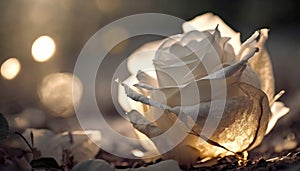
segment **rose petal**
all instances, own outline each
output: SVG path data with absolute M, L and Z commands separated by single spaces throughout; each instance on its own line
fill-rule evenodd
M 254 141 L 248 146 L 247 150 L 250 150 L 255 147 L 259 145 L 264 137 L 266 130 L 267 130 L 268 122 L 271 116 L 271 112 L 268 99 L 265 93 L 259 89 L 256 88 L 250 85 L 245 83 L 241 83 L 239 86 L 248 97 L 249 97 L 251 101 L 252 99 L 253 105 L 251 108 L 251 113 L 255 115 L 259 115 L 259 118 L 257 119 L 258 123 L 257 130 L 256 132 Z
M 172 37 L 166 40 L 166 42 L 174 42 L 172 43 L 167 43 L 171 46 L 168 48 L 164 46 L 165 42 L 162 46 L 165 48 L 159 48 L 153 61 L 156 69 L 159 84 L 161 87 L 170 86 L 175 86 L 185 84 L 194 80 L 200 79 L 201 77 L 205 76 L 213 70 L 217 65 L 221 63 L 222 57 L 221 46 L 218 41 L 220 37 L 217 27 L 212 34 L 208 32 L 203 33 L 196 31 L 189 32 L 181 35 L 176 35 L 176 41 L 174 41 Z
M 168 133 L 169 132 L 164 132 L 159 128 L 152 124 L 138 112 L 136 111 L 132 111 L 128 113 L 128 114 L 132 123 L 135 128 L 144 133 L 147 137 L 151 138 L 151 139 L 150 143 L 152 141 L 155 145 L 154 148 L 159 150 L 164 151 L 167 149 L 172 149 L 166 153 L 162 153 L 162 157 L 165 159 L 176 159 L 180 164 L 184 165 L 194 163 L 197 161 L 198 155 L 198 150 L 191 145 L 187 145 L 192 142 L 196 142 L 197 137 L 189 135 L 183 141 L 176 145 L 174 143 L 177 139 L 180 131 L 176 132 L 178 134 L 174 134 L 174 132 Z M 172 126 L 173 121 L 172 123 L 164 114 L 160 120 L 166 124 L 164 124 L 160 126 L 165 126 L 167 125 Z M 180 133 L 182 133 L 186 134 L 185 129 L 185 128 L 180 125 L 176 125 L 177 129 L 183 131 Z M 182 155 L 177 155 L 182 152 L 184 152 L 189 155 L 187 155 L 183 157 Z M 151 144 L 147 144 L 147 146 L 145 146 L 147 149 L 152 146 Z M 158 136 L 162 134 L 162 133 L 166 133 L 161 137 L 156 137 Z M 145 139 L 141 142 L 147 142 L 147 139 Z M 166 129 L 163 130 L 166 131 Z M 165 122 L 168 121 L 170 122 Z
M 132 75 L 130 76 L 125 80 L 123 82 L 129 85 L 132 85 L 138 83 L 138 81 L 135 77 L 135 75 L 138 71 L 143 70 L 147 70 L 150 75 L 151 73 L 151 77 L 155 78 L 157 74 L 148 71 L 154 70 L 154 66 L 152 62 L 155 56 L 156 51 L 160 46 L 162 44 L 163 40 L 158 40 L 160 41 L 156 41 L 144 44 L 143 46 L 139 48 L 132 54 L 128 57 L 127 66 L 127 67 L 129 71 Z M 142 112 L 143 110 L 143 106 L 139 103 L 138 103 L 127 97 L 127 96 L 123 87 L 119 84 L 118 89 L 118 101 L 121 106 L 124 110 L 128 112 L 134 109 L 135 109 Z
M 241 59 L 243 55 L 247 54 L 248 53 L 249 53 L 248 47 L 255 47 L 256 45 L 256 39 L 258 38 L 259 34 L 258 30 L 257 32 L 256 30 L 253 35 L 252 35 L 244 42 L 243 43 L 239 52 L 237 56 L 239 60 L 240 59 Z
M 139 110 L 137 111 L 143 112 L 143 105 L 139 103 L 138 103 L 127 96 L 123 86 L 120 83 L 118 86 L 118 101 L 122 108 L 127 112 L 128 112 L 134 109 Z M 129 85 L 130 85 L 138 83 L 138 81 L 135 76 L 132 75 L 124 81 L 122 82 Z
M 210 30 L 214 29 L 218 24 L 220 26 L 218 27 L 221 33 L 222 37 L 231 37 L 231 41 L 230 39 L 229 42 L 232 46 L 234 49 L 235 54 L 238 54 L 241 45 L 240 38 L 240 33 L 238 33 L 233 30 L 227 25 L 225 23 L 222 19 L 212 13 L 207 13 L 193 19 L 193 20 L 183 23 L 182 27 L 184 32 L 188 32 L 194 30 L 204 31 L 205 30 Z
M 232 98 L 228 99 L 224 108 L 218 103 L 222 103 L 222 101 L 213 101 L 210 108 L 206 108 L 206 112 L 208 115 L 208 110 L 211 110 L 210 117 L 216 118 L 221 117 L 219 124 L 215 132 L 210 139 L 220 144 L 230 150 L 236 152 L 241 152 L 245 150 L 249 150 L 257 146 L 262 140 L 265 134 L 264 134 L 267 128 L 267 124 L 271 114 L 270 109 L 267 98 L 264 92 L 252 86 L 245 83 L 240 83 L 239 86 L 242 91 L 247 95 L 245 96 L 239 96 Z M 200 116 L 197 120 L 198 131 L 200 131 L 205 122 L 207 117 L 200 115 Z M 215 115 L 215 113 L 220 113 L 223 115 Z M 205 113 L 205 109 L 201 111 Z M 207 149 L 208 151 L 211 149 Z
M 260 89 L 260 81 L 257 74 L 253 71 L 249 64 L 248 64 L 244 71 L 243 72 L 241 77 L 240 78 L 240 82 L 243 82 L 251 85 L 259 89 Z
M 174 44 L 170 47 L 169 52 L 175 55 L 176 57 L 181 58 L 187 56 L 188 56 L 193 53 L 190 49 L 180 45 L 177 43 Z
M 193 130 L 200 134 L 203 133 L 203 128 L 205 124 L 206 130 L 214 130 L 213 135 L 209 139 L 213 141 L 232 151 L 236 152 L 240 152 L 246 149 L 250 143 L 254 140 L 254 136 L 256 132 L 258 124 L 259 115 L 253 112 L 252 108 L 254 103 L 250 99 L 249 97 L 244 96 L 240 96 L 232 98 L 225 100 L 218 100 L 207 102 L 207 105 L 201 104 L 201 108 L 191 108 L 190 112 L 195 113 L 199 112 L 196 122 L 196 125 Z M 213 123 L 207 124 L 208 120 L 208 116 L 210 121 L 214 121 Z M 215 130 L 214 129 L 214 124 L 218 124 Z
M 285 103 L 279 102 L 274 102 L 272 106 L 271 105 L 271 109 L 272 113 L 271 118 L 268 124 L 267 130 L 266 131 L 266 135 L 271 131 L 277 122 L 278 120 L 279 119 L 288 113 L 290 109 L 283 104 Z
M 130 121 L 134 127 L 135 128 L 145 135 L 150 138 L 158 136 L 163 133 L 163 131 L 152 123 L 151 123 L 145 118 L 137 111 L 135 110 L 133 110 L 127 113 L 128 118 L 129 116 Z
M 138 49 L 132 54 L 128 57 L 127 67 L 128 67 L 129 72 L 135 75 L 139 70 L 144 70 L 154 68 L 152 60 L 154 59 L 156 51 L 160 46 L 163 41 L 161 40 L 157 41 L 156 41 L 144 44 L 143 46 Z
M 253 56 L 257 49 L 253 49 L 248 55 L 244 57 L 241 61 L 217 71 L 207 76 L 195 81 L 190 82 L 184 85 L 174 86 L 168 86 L 156 88 L 153 88 L 153 91 L 160 91 L 165 94 L 165 96 L 167 99 L 167 104 L 171 106 L 186 105 L 198 104 L 198 103 L 211 100 L 212 99 L 216 99 L 222 96 L 227 86 L 237 82 L 240 77 L 238 73 L 242 70 L 249 59 Z M 215 89 L 214 90 L 215 97 L 211 97 L 212 94 L 211 89 L 212 85 L 220 87 Z M 231 97 L 233 92 L 229 92 L 229 97 Z M 195 94 L 199 94 L 198 96 Z M 233 89 L 228 89 L 231 90 Z
M 264 47 L 265 41 L 267 40 L 268 36 L 268 29 L 261 29 L 260 32 L 260 38 L 256 45 L 259 49 L 259 52 L 256 54 L 254 56 L 249 62 L 252 68 L 257 74 L 260 80 L 261 85 L 261 89 L 265 92 L 270 102 L 274 95 L 274 78 L 273 74 L 272 65 L 269 55 L 267 51 Z
M 249 38 L 243 43 L 241 50 L 239 53 L 238 57 L 244 54 L 250 53 L 249 52 L 249 50 L 255 47 L 259 48 L 259 52 L 254 55 L 253 59 L 250 60 L 249 63 L 254 72 L 256 73 L 259 79 L 261 89 L 267 94 L 269 101 L 271 101 L 274 95 L 274 79 L 271 61 L 268 53 L 264 46 L 266 39 L 267 41 L 268 35 L 268 29 L 262 29 L 258 31 L 257 31 Z M 259 37 L 259 38 L 258 42 L 256 39 Z
M 154 78 L 149 75 L 149 71 L 145 71 L 147 72 L 140 70 L 139 70 L 136 76 L 139 82 L 142 83 L 150 85 L 154 87 L 157 87 L 158 85 L 156 78 Z M 153 76 L 156 73 L 152 73 Z M 154 72 L 156 71 L 152 71 L 150 72 Z

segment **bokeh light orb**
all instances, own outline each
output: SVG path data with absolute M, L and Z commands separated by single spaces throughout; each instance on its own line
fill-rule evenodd
M 80 104 L 79 103 L 82 95 L 83 87 L 82 89 L 82 84 L 79 78 L 70 73 L 55 73 L 53 74 L 47 75 L 42 81 L 39 87 L 38 92 L 41 103 L 47 108 L 48 108 L 55 117 L 68 117 L 73 115 L 74 113 L 74 105 Z
M 35 40 L 32 46 L 31 53 L 32 51 L 32 55 L 35 61 L 40 62 L 44 62 L 50 59 L 53 55 L 55 53 L 56 47 L 54 40 L 50 37 L 45 35 L 44 36 L 40 36 L 39 38 Z
M 16 58 L 10 58 L 3 62 L 3 64 L 1 66 L 1 74 L 5 79 L 10 80 L 16 77 L 20 71 L 21 69 L 21 65 L 18 59 Z

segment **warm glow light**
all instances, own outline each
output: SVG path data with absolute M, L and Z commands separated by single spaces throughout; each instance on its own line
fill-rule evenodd
M 44 62 L 50 59 L 53 55 L 55 51 L 56 47 L 54 40 L 51 37 L 47 36 L 42 36 L 40 37 L 34 41 L 33 46 L 32 44 L 32 49 L 31 49 L 34 60 L 35 60 L 38 62 Z
M 74 112 L 74 104 L 78 104 L 80 101 L 82 94 L 82 84 L 80 80 L 76 77 L 69 73 L 55 73 L 49 75 L 44 78 L 39 88 L 39 97 L 43 105 L 44 105 L 51 111 L 54 116 L 67 117 L 71 116 Z
M 9 58 L 11 59 L 8 59 L 2 64 L 1 69 L 1 75 L 6 79 L 10 80 L 16 77 L 19 72 L 20 72 L 21 66 L 20 61 L 19 63 L 18 59 L 14 58 Z

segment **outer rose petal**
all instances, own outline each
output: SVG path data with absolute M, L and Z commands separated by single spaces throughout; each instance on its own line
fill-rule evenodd
M 240 77 L 240 82 L 243 82 L 251 85 L 259 89 L 260 89 L 260 81 L 257 75 L 249 65 L 247 63 L 247 66 L 243 72 L 241 78 Z
M 289 108 L 283 105 L 285 104 L 281 102 L 274 102 L 274 103 L 271 107 L 271 109 L 272 115 L 267 127 L 266 134 L 268 134 L 273 128 L 277 122 L 278 120 L 279 119 L 285 115 L 289 112 Z
M 143 111 L 143 108 L 141 104 L 136 102 L 129 98 L 127 96 L 123 87 L 119 84 L 118 87 L 118 101 L 122 108 L 127 112 L 128 112 L 134 109 L 139 111 L 139 112 Z M 131 85 L 138 82 L 134 75 L 132 75 L 124 81 L 122 82 L 129 85 Z
M 229 37 L 231 38 L 228 43 L 230 43 L 232 46 L 234 50 L 235 54 L 238 54 L 241 45 L 240 38 L 240 33 L 236 32 L 229 27 L 221 18 L 217 16 L 212 13 L 207 13 L 197 17 L 190 21 L 183 23 L 182 27 L 184 32 L 188 32 L 193 30 L 197 30 L 202 31 L 215 29 L 217 25 L 219 25 L 218 27 L 221 33 L 221 36 L 224 37 Z
M 129 85 L 133 85 L 139 82 L 137 78 L 136 79 L 136 74 L 141 70 L 154 69 L 153 63 L 152 60 L 154 59 L 156 51 L 159 47 L 161 44 L 163 40 L 159 40 L 159 41 L 150 42 L 145 44 L 132 53 L 128 58 L 127 67 L 129 71 L 131 74 L 127 79 L 122 82 Z M 142 113 L 143 113 L 144 108 L 142 103 L 137 102 L 127 97 L 126 93 L 125 92 L 124 87 L 119 84 L 118 91 L 118 101 L 122 108 L 127 112 L 128 112 L 134 109 Z M 151 140 L 145 135 L 136 130 L 137 135 L 140 140 L 141 144 L 145 147 L 149 147 L 147 149 L 150 153 L 154 154 L 159 155 L 159 154 L 155 146 Z M 156 79 L 156 75 L 155 72 L 147 72 L 147 74 Z M 153 85 L 158 83 L 156 82 L 154 83 L 148 83 L 149 85 Z M 140 79 L 143 79 L 143 74 L 140 74 Z M 143 82 L 146 80 L 142 81 Z
M 159 47 L 163 40 L 158 40 L 160 41 L 156 41 L 148 43 L 147 43 L 142 46 L 135 51 L 128 57 L 127 66 L 128 69 L 131 74 L 127 79 L 122 82 L 129 85 L 133 85 L 139 82 L 136 78 L 136 74 L 141 70 L 153 69 L 154 71 L 154 66 L 152 60 L 154 59 L 156 51 Z M 124 110 L 128 112 L 134 109 L 139 110 L 137 111 L 142 112 L 143 106 L 139 103 L 138 103 L 127 97 L 123 87 L 119 84 L 118 91 L 118 99 L 119 103 Z M 148 72 L 149 76 L 156 77 L 155 73 L 151 74 L 154 72 Z
M 151 69 L 154 68 L 153 62 L 152 61 L 154 58 L 157 50 L 163 41 L 164 40 L 158 40 L 160 41 L 156 41 L 148 43 L 145 44 L 132 53 L 128 58 L 127 66 L 130 73 L 131 73 L 134 75 L 136 75 L 139 70 Z
M 267 94 L 269 101 L 272 100 L 272 99 L 274 95 L 274 78 L 273 74 L 272 65 L 269 54 L 268 53 L 264 46 L 265 43 L 268 38 L 268 29 L 261 29 L 260 32 L 260 38 L 256 45 L 260 50 L 258 53 L 254 55 L 254 56 L 249 62 L 254 71 L 256 72 L 260 80 L 261 85 L 261 89 Z
M 257 31 L 254 34 L 244 42 L 243 43 L 240 51 L 237 57 L 240 58 L 244 55 L 248 53 L 251 48 L 255 47 L 259 48 L 259 52 L 255 54 L 253 58 L 249 61 L 250 66 L 257 75 L 259 79 L 260 83 L 261 89 L 267 94 L 269 101 L 272 101 L 274 94 L 274 78 L 273 74 L 272 65 L 269 54 L 268 53 L 264 46 L 265 43 L 268 38 L 268 29 L 261 29 Z M 259 40 L 258 41 L 255 39 L 259 38 Z

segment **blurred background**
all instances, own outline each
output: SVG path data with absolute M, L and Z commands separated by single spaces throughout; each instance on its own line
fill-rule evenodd
M 72 73 L 79 53 L 91 36 L 108 23 L 129 15 L 140 13 L 164 13 L 188 20 L 206 12 L 212 12 L 220 16 L 230 26 L 235 30 L 241 32 L 242 42 L 256 30 L 263 27 L 271 28 L 267 45 L 272 61 L 276 84 L 276 93 L 283 89 L 287 91 L 281 99 L 291 108 L 291 113 L 280 122 L 276 129 L 285 130 L 284 135 L 280 137 L 282 142 L 288 139 L 294 142 L 300 137 L 297 125 L 300 121 L 299 113 L 300 109 L 300 91 L 299 87 L 300 59 L 300 1 L 294 0 L 283 1 L 259 0 L 202 1 L 194 0 L 187 1 L 177 0 L 166 0 L 162 1 L 156 0 L 94 0 L 90 1 L 58 0 L 1 0 L 0 5 L 0 65 L 1 69 L 0 86 L 0 112 L 9 118 L 9 122 L 17 129 L 22 129 L 30 127 L 41 128 L 49 128 L 57 132 L 79 128 L 74 115 L 71 93 Z M 101 73 L 108 73 L 103 75 L 98 74 L 95 87 L 100 110 L 109 118 L 118 115 L 111 100 L 111 89 L 112 75 L 121 61 L 127 58 L 129 54 L 144 43 L 153 40 L 160 39 L 160 36 L 142 36 L 123 41 L 111 51 L 100 66 Z M 107 33 L 107 41 L 113 40 L 115 36 L 126 35 L 126 30 L 119 28 Z M 82 87 L 80 79 L 75 79 L 75 89 L 79 92 L 75 98 L 75 103 L 80 103 Z M 295 148 L 297 145 L 288 143 L 288 148 Z M 181 28 L 173 28 L 176 32 L 181 33 Z

